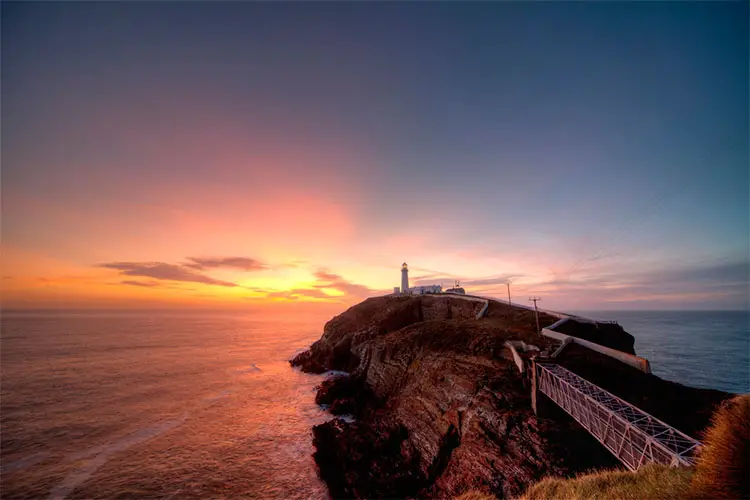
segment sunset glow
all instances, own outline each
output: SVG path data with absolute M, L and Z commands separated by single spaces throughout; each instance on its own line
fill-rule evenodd
M 682 26 L 667 28 L 651 22 L 665 6 L 654 6 L 623 18 L 627 54 L 611 45 L 610 35 L 594 20 L 576 37 L 567 36 L 578 14 L 567 10 L 545 45 L 527 37 L 535 18 L 477 17 L 474 32 L 455 32 L 450 44 L 442 33 L 460 29 L 453 15 L 420 12 L 417 5 L 348 6 L 335 10 L 267 4 L 143 4 L 19 4 L 3 8 L 2 301 L 5 308 L 228 307 L 260 311 L 288 306 L 335 310 L 398 286 L 400 262 L 409 262 L 414 284 L 450 284 L 459 279 L 470 293 L 506 298 L 509 278 L 513 295 L 524 304 L 533 293 L 550 309 L 687 308 L 742 308 L 748 306 L 748 145 L 747 46 L 733 42 L 747 37 L 747 29 L 728 8 L 712 25 L 696 6 Z M 420 19 L 413 33 L 395 20 Z M 605 73 L 593 62 L 613 61 Z M 503 42 L 507 32 L 514 33 L 515 46 Z M 549 89 L 520 83 L 551 82 Z M 572 55 L 569 68 L 554 63 Z M 540 3 L 528 9 L 557 9 Z

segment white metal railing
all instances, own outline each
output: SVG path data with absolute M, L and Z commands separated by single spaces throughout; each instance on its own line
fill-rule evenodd
M 477 320 L 482 318 L 486 313 L 488 309 L 489 305 L 489 301 L 485 301 L 484 305 L 481 310 L 477 313 L 476 318 Z
M 589 349 L 617 360 L 641 371 L 647 374 L 651 374 L 650 364 L 647 359 L 604 346 L 581 338 L 554 331 L 547 328 L 542 328 L 542 335 L 551 338 L 552 338 L 563 342 L 572 337 L 572 342 L 583 346 Z
M 617 397 L 559 365 L 537 363 L 538 388 L 574 418 L 631 470 L 636 470 L 645 463 L 654 462 L 672 466 L 690 466 L 694 464 L 694 454 L 700 448 L 701 443 L 625 401 Z
M 520 373 L 524 373 L 525 369 L 523 361 L 512 342 L 513 341 L 506 341 L 504 344 L 511 352 L 514 361 Z

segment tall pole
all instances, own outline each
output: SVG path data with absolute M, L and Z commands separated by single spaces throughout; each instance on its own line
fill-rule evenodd
M 513 307 L 512 306 L 511 299 L 510 284 L 510 280 L 507 281 L 508 298 L 509 306 Z
M 537 301 L 541 301 L 541 297 L 530 297 L 529 300 L 534 302 L 535 312 L 537 331 L 538 335 L 542 334 L 541 333 L 541 329 L 540 331 L 538 312 Z

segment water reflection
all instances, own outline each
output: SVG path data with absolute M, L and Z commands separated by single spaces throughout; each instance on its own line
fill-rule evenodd
M 3 497 L 120 498 L 143 496 L 166 498 L 327 498 L 327 490 L 318 478 L 312 458 L 311 426 L 330 417 L 313 403 L 314 388 L 322 378 L 291 370 L 286 359 L 319 337 L 320 324 L 269 323 L 241 317 L 144 317 L 121 315 L 114 317 L 100 314 L 59 317 L 3 317 L 2 334 L 2 465 Z

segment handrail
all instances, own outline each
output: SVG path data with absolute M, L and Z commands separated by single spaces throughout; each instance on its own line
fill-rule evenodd
M 511 341 L 507 341 L 503 344 L 509 349 L 520 373 L 524 373 L 525 369 L 524 363 L 522 359 Z
M 701 443 L 633 405 L 625 401 L 559 365 L 537 363 L 539 389 L 568 413 L 585 428 L 631 470 L 636 470 L 646 462 L 655 462 L 673 466 L 691 466 L 694 462 L 694 454 L 701 447 Z
M 647 374 L 651 374 L 650 364 L 648 360 L 644 358 L 600 345 L 596 343 L 570 335 L 565 334 L 551 330 L 547 328 L 542 328 L 542 335 L 561 341 L 565 341 L 569 338 L 573 339 L 571 343 L 575 343 L 594 351 L 612 358 L 639 370 Z

